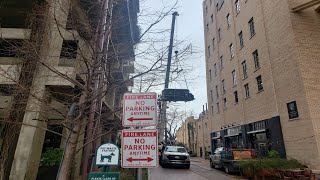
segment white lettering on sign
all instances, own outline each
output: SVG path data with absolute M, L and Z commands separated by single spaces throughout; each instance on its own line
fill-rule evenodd
M 153 126 L 157 124 L 157 97 L 156 93 L 125 93 L 123 99 L 124 99 L 123 108 L 123 126 Z
M 151 167 L 157 167 L 158 161 L 158 145 L 157 141 L 158 139 L 158 135 L 157 130 L 148 130 L 143 129 L 139 130 L 123 130 L 122 133 L 122 167 L 127 168 Z

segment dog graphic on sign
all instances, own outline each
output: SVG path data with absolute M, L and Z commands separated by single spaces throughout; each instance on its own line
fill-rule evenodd
M 111 154 L 103 156 L 101 153 L 101 155 L 100 162 L 104 162 L 104 159 L 107 159 L 107 162 L 111 162 L 112 156 L 116 156 L 114 155 L 116 154 L 112 153 Z

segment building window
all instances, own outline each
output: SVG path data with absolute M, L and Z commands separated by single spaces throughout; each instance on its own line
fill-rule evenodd
M 77 55 L 78 43 L 78 41 L 70 40 L 64 40 L 62 46 L 61 52 L 60 54 L 60 58 L 73 59 L 75 59 Z
M 211 69 L 209 70 L 209 74 L 210 82 L 212 80 L 212 76 Z
M 231 25 L 231 18 L 229 13 L 226 18 L 227 18 L 227 21 L 228 29 Z
M 246 98 L 250 97 L 249 86 L 250 85 L 246 84 L 244 85 L 245 89 L 245 94 Z
M 1 85 L 0 88 L 0 96 L 12 96 L 13 92 L 14 92 L 13 89 L 14 91 L 14 86 L 12 85 Z M 0 127 L 0 133 L 1 131 L 1 125 Z
M 256 77 L 258 89 L 258 92 L 263 91 L 263 87 L 262 78 L 260 74 L 258 77 Z
M 0 57 L 17 57 L 19 54 L 19 50 L 21 51 L 22 46 L 23 44 L 23 40 L 19 39 L 0 39 Z
M 215 103 L 217 104 L 217 113 L 219 113 L 220 112 L 219 103 L 220 102 Z
M 216 97 L 218 100 L 219 96 L 218 86 L 218 84 L 216 87 Z
M 240 49 L 243 48 L 244 44 L 243 38 L 243 34 L 242 31 L 238 34 L 240 43 Z
M 234 86 L 237 85 L 236 72 L 237 71 L 233 70 L 232 73 L 233 84 Z
M 249 22 L 250 34 L 252 38 L 255 34 L 255 30 L 253 17 L 249 20 L 248 24 Z
M 60 136 L 56 134 L 52 133 L 52 131 L 58 133 L 62 133 L 63 131 L 63 127 L 57 124 L 48 124 L 47 128 L 48 128 L 49 131 L 46 131 L 44 140 L 43 147 L 42 151 L 44 151 L 48 149 L 49 148 L 59 148 L 61 144 L 61 136 Z
M 231 59 L 234 57 L 234 47 L 232 43 L 229 45 L 229 48 Z
M 213 23 L 213 14 L 211 14 L 211 23 Z
M 223 99 L 224 109 L 228 108 L 227 107 L 227 102 L 226 98 Z
M 226 81 L 222 80 L 222 94 L 225 94 L 226 93 L 225 86 L 225 82 Z
M 208 33 L 209 29 L 209 24 L 206 24 L 206 30 Z
M 236 0 L 235 2 L 236 12 L 237 14 L 240 13 L 240 0 Z
M 214 51 L 215 48 L 215 38 L 212 39 L 212 45 Z
M 216 78 L 217 75 L 217 66 L 215 62 L 214 67 L 214 74 Z
M 259 60 L 258 50 L 256 50 L 252 53 L 253 55 L 254 60 L 255 70 L 256 70 L 260 69 L 260 65 Z
M 214 106 L 211 106 L 211 113 L 213 116 L 214 110 Z
M 206 15 L 208 11 L 208 7 L 206 5 L 205 10 Z
M 212 102 L 213 100 L 213 92 L 214 91 L 210 90 L 210 96 Z
M 210 44 L 207 49 L 208 51 L 208 57 L 210 57 Z
M 219 4 L 217 2 L 216 7 L 216 14 L 219 10 Z
M 245 80 L 248 76 L 247 73 L 247 70 L 246 61 L 244 61 L 240 64 L 242 64 L 243 73 L 243 77 Z
M 218 32 L 218 40 L 220 43 L 221 39 L 221 29 L 219 27 Z
M 220 56 L 220 69 L 223 69 L 224 65 L 223 67 L 223 56 Z
M 234 93 L 235 103 L 237 104 L 239 101 L 238 96 L 238 92 L 236 90 Z

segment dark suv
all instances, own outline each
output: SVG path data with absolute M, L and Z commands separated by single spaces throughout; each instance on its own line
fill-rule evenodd
M 172 165 L 173 166 L 182 166 L 188 169 L 190 168 L 190 157 L 185 148 L 180 146 L 166 146 L 164 150 L 161 153 L 159 160 L 160 165 L 164 168 Z

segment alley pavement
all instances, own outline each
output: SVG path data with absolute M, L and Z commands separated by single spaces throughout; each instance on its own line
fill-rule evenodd
M 159 167 L 154 169 L 150 169 L 149 176 L 149 180 L 227 180 L 246 179 L 236 175 L 230 175 L 226 174 L 222 171 L 210 168 L 209 164 L 209 160 L 205 160 L 204 158 L 194 157 L 192 158 L 191 159 L 191 164 L 190 169 L 176 168 L 173 167 L 169 168 L 162 168 L 160 165 Z

